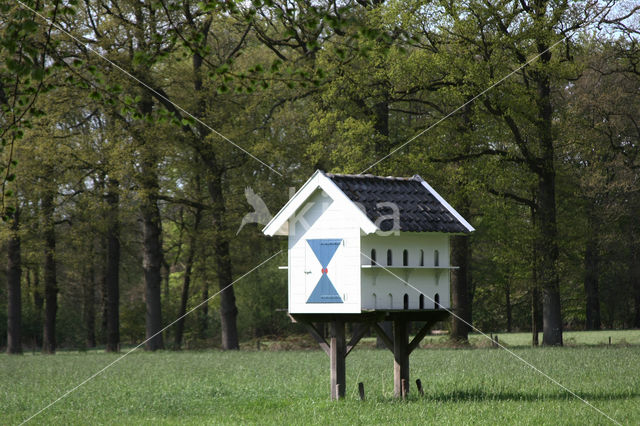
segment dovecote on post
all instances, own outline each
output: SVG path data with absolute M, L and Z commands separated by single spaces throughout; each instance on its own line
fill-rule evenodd
M 359 339 L 344 345 L 344 322 L 356 322 L 362 325 L 353 333 L 356 338 L 360 328 L 371 327 L 379 333 L 386 333 L 378 324 L 382 321 L 394 321 L 394 336 L 380 335 L 394 353 L 397 372 L 394 382 L 395 395 L 400 396 L 402 378 L 408 383 L 408 356 L 435 321 L 446 318 L 450 304 L 450 271 L 457 267 L 449 263 L 449 236 L 470 234 L 475 229 L 425 181 L 418 175 L 408 178 L 332 174 L 316 171 L 266 226 L 263 231 L 268 236 L 283 235 L 288 237 L 288 264 L 285 268 L 288 274 L 288 311 L 293 319 L 306 324 L 316 339 L 327 347 L 332 360 L 332 397 L 336 399 L 344 394 L 344 358 Z M 418 333 L 419 341 L 408 342 L 408 321 L 426 321 L 425 329 Z M 336 347 L 329 345 L 314 327 L 313 322 L 331 322 L 331 341 Z

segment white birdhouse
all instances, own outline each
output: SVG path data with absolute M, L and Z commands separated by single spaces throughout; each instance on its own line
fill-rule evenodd
M 288 235 L 288 242 L 288 278 L 289 312 L 293 314 L 356 314 L 369 311 L 428 310 L 450 307 L 450 270 L 456 267 L 449 263 L 449 239 L 451 235 L 470 233 L 475 229 L 443 199 L 430 185 L 417 175 L 410 178 L 380 177 L 369 175 L 339 175 L 316 171 L 311 177 L 263 229 L 266 235 Z

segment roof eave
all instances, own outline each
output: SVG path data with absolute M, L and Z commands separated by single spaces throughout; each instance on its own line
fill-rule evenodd
M 312 194 L 317 188 L 321 188 L 333 199 L 341 198 L 349 202 L 357 212 L 356 213 L 360 218 L 359 224 L 361 229 L 368 234 L 378 231 L 377 226 L 371 221 L 361 209 L 357 207 L 337 185 L 320 170 L 317 170 L 288 201 L 263 229 L 263 233 L 268 236 L 281 235 L 288 235 L 288 221 Z
M 457 220 L 467 229 L 468 233 L 450 233 L 453 235 L 466 235 L 472 232 L 476 229 L 468 222 L 441 196 L 419 175 L 415 175 L 414 178 L 419 181 Z
M 283 235 L 288 235 L 288 219 L 301 205 L 316 187 L 314 186 L 309 190 L 311 184 L 321 172 L 317 170 L 286 203 L 278 212 L 267 224 L 262 231 L 266 236 Z M 304 192 L 309 192 L 306 196 L 302 197 L 301 194 Z

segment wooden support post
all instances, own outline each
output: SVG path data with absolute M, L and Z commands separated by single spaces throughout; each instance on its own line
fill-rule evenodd
M 416 379 L 416 383 L 417 389 L 420 395 L 420 396 L 424 396 L 424 392 L 421 381 L 420 379 Z
M 329 346 L 326 341 L 322 335 L 313 324 L 308 322 L 303 323 L 311 335 L 325 352 L 328 355 L 330 355 L 330 350 Z
M 401 393 L 403 401 L 405 399 L 406 399 L 408 392 L 408 383 L 406 379 L 402 379 L 401 382 Z
M 381 325 L 377 323 L 373 323 L 372 325 L 374 329 L 378 336 L 385 346 L 388 349 L 393 352 L 393 342 L 392 340 Z
M 408 350 L 410 355 L 416 348 L 418 348 L 420 343 L 423 339 L 429 332 L 433 323 L 433 321 L 427 321 L 419 331 L 414 338 L 409 344 Z
M 352 337 L 348 343 L 347 342 L 345 356 L 347 356 L 353 349 L 361 339 L 365 335 L 369 329 L 369 323 L 360 323 L 353 332 Z
M 360 400 L 364 401 L 365 399 L 365 393 L 364 386 L 363 382 L 359 382 L 358 385 L 359 394 Z
M 345 358 L 346 354 L 345 333 L 345 326 L 344 321 L 336 320 L 331 323 L 330 342 L 330 356 L 331 378 L 331 400 L 337 400 L 344 397 L 345 393 L 346 376 L 345 373 Z
M 403 397 L 403 392 L 402 381 L 405 380 L 406 393 L 408 393 L 409 373 L 409 351 L 408 332 L 407 321 L 403 319 L 396 319 L 393 324 L 394 328 L 394 342 L 394 396 L 397 398 Z

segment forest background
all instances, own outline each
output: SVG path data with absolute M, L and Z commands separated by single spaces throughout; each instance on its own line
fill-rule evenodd
M 2 257 L 8 260 L 0 293 L 0 346 L 15 354 L 29 347 L 53 354 L 57 348 L 105 347 L 108 352 L 148 339 L 145 348 L 216 347 L 236 349 L 242 340 L 300 332 L 286 315 L 286 276 L 275 267 L 287 259 L 282 255 L 230 288 L 231 282 L 286 246 L 286 240 L 264 238 L 257 224 L 240 227 L 243 216 L 253 211 L 246 194 L 257 194 L 273 214 L 315 170 L 400 176 L 421 175 L 477 229 L 470 237 L 454 237 L 451 263 L 462 267 L 452 274 L 453 310 L 482 330 L 543 331 L 543 344 L 562 345 L 562 330 L 640 327 L 640 5 L 621 1 L 436 1 L 410 0 L 200 2 L 159 0 L 13 2 L 0 0 L 0 136 L 2 144 Z M 154 335 L 166 325 L 223 288 L 223 292 L 165 332 Z M 451 337 L 464 341 L 469 330 L 461 321 L 450 324 Z

